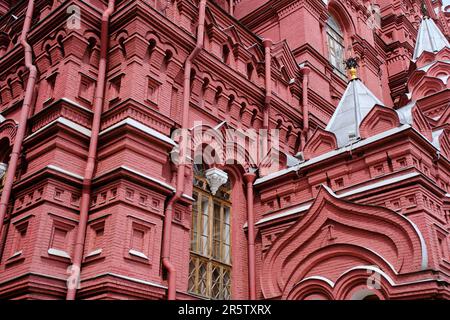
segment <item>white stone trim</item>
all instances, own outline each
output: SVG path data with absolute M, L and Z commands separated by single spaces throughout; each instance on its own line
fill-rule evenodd
M 301 280 L 301 281 L 297 283 L 300 284 L 309 280 L 317 280 L 322 281 L 326 283 L 332 288 L 334 288 L 335 284 L 333 281 L 325 277 L 321 276 L 311 276 L 306 278 L 305 278 Z
M 101 249 L 97 249 L 93 251 L 86 255 L 86 259 L 87 258 L 94 256 L 99 255 L 102 253 L 102 249 L 100 248 Z
M 139 251 L 132 249 L 130 249 L 129 252 L 129 254 L 134 256 L 148 260 L 150 259 L 143 253 Z
M 56 123 L 59 123 L 64 125 L 86 136 L 91 137 L 91 130 L 88 129 L 74 122 L 63 117 L 59 117 L 46 125 L 35 132 L 26 137 L 25 141 L 29 140 L 30 139 L 39 133 L 45 130 Z
M 109 127 L 101 132 L 100 131 L 100 136 L 101 136 L 109 132 L 114 130 L 119 127 L 126 125 L 129 125 L 155 138 L 159 140 L 167 143 L 173 146 L 177 145 L 176 144 L 172 139 L 157 131 L 131 118 L 127 118 Z
M 377 182 L 370 185 L 354 189 L 349 191 L 342 194 L 337 194 L 326 186 L 324 186 L 329 192 L 333 194 L 338 198 L 344 198 L 348 196 L 353 195 L 370 190 L 389 185 L 398 182 L 406 180 L 416 176 L 420 176 L 420 173 L 415 172 L 396 177 Z M 254 224 L 257 225 L 280 218 L 292 215 L 309 210 L 311 204 L 307 205 L 303 204 L 283 212 L 274 215 L 266 218 L 261 219 Z
M 296 166 L 276 172 L 265 177 L 257 179 L 253 185 L 257 185 L 269 181 L 273 179 L 284 175 L 288 173 L 297 171 L 301 169 L 328 159 L 351 150 L 354 150 L 372 143 L 383 139 L 387 137 L 398 133 L 406 130 L 412 128 L 409 124 L 404 124 L 404 125 L 386 131 L 368 138 L 361 140 L 356 143 L 352 145 L 348 146 L 335 150 L 329 152 L 306 161 Z
M 70 255 L 66 252 L 62 250 L 51 248 L 49 249 L 48 250 L 48 254 L 51 255 L 65 258 L 70 259 L 71 259 Z
M 79 180 L 83 180 L 83 176 L 79 175 L 61 168 L 57 166 L 53 165 L 47 165 L 46 168 L 62 173 L 77 179 Z
M 72 100 L 65 97 L 64 97 L 60 99 L 60 100 L 68 103 L 76 107 L 92 114 L 93 114 L 93 111 L 87 108 Z M 57 100 L 55 103 L 58 102 Z
M 308 205 L 303 205 L 295 207 L 286 211 L 261 219 L 257 222 L 256 221 L 255 225 L 259 225 L 269 221 L 289 216 L 306 211 L 310 209 L 311 205 L 312 204 L 306 204 Z M 247 223 L 243 226 L 247 228 Z
M 422 253 L 421 251 L 422 256 L 421 263 L 421 268 L 422 270 L 426 270 L 428 267 L 428 257 L 427 246 L 424 238 L 420 230 L 415 223 L 414 223 L 407 217 L 403 215 L 400 215 L 405 219 L 412 225 L 419 237 L 421 245 Z
M 428 266 L 428 253 L 426 243 L 422 234 L 418 227 L 408 218 L 404 215 L 396 212 L 397 211 L 392 211 L 394 212 L 399 216 L 407 221 L 412 226 L 419 238 L 421 246 L 421 270 L 426 270 Z M 399 177 L 394 178 L 392 182 L 390 183 L 392 183 L 408 179 L 409 178 L 420 175 L 420 173 L 413 173 L 404 175 L 407 178 L 400 180 L 398 179 Z M 341 195 L 336 195 L 330 188 L 324 185 L 323 185 L 328 191 L 331 194 L 337 198 L 342 198 L 348 195 L 343 194 Z M 363 189 L 365 188 L 361 188 L 359 189 Z M 367 190 L 362 190 L 365 191 Z
M 353 195 L 378 188 L 389 185 L 406 180 L 407 180 L 414 177 L 420 176 L 421 174 L 417 172 L 407 174 L 390 178 L 370 184 L 369 185 L 358 188 L 345 192 L 341 194 L 336 194 L 336 197 L 341 198 L 347 197 Z
M 186 194 L 184 194 L 183 193 L 182 198 L 184 198 L 193 202 L 196 200 L 192 197 Z
M 128 171 L 140 176 L 141 177 L 158 184 L 165 188 L 166 188 L 175 192 L 176 190 L 175 188 L 168 184 L 162 181 L 147 175 L 140 172 L 134 169 L 130 168 L 126 166 L 122 166 L 118 168 Z
M 420 173 L 414 172 L 402 176 L 384 180 L 377 183 L 372 184 L 368 186 L 363 187 L 338 195 L 330 188 L 324 185 L 321 185 L 332 195 L 337 198 L 342 198 L 369 190 L 392 184 L 397 182 L 406 180 L 420 175 Z M 421 247 L 421 270 L 426 270 L 428 267 L 428 252 L 426 243 L 422 233 L 418 227 L 408 218 L 404 215 L 397 213 L 397 214 L 404 219 L 412 226 L 419 238 L 420 243 Z M 274 215 L 270 217 L 264 218 L 254 224 L 257 225 L 283 217 L 289 216 L 294 214 L 308 210 L 312 205 L 302 205 L 281 213 Z M 396 270 L 388 263 L 394 272 Z M 244 228 L 247 226 L 247 222 L 244 226 Z
M 133 282 L 151 286 L 156 287 L 163 289 L 167 289 L 167 286 L 162 285 L 152 282 L 135 278 L 118 274 L 114 273 L 107 272 L 105 273 L 99 274 L 91 277 L 82 279 L 81 281 L 85 281 L 105 276 L 110 276 L 126 280 Z
M 21 255 L 22 255 L 23 251 L 21 250 L 19 251 L 17 251 L 12 255 L 8 258 L 8 260 L 12 259 Z

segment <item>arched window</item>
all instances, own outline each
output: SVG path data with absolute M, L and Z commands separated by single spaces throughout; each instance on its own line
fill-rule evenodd
M 189 274 L 189 286 L 188 288 L 190 292 L 207 298 L 223 300 L 231 299 L 231 185 L 229 181 L 224 185 L 213 196 L 209 189 L 205 174 L 204 166 L 196 164 L 194 167 L 194 189 L 193 194 L 194 202 L 192 212 L 191 247 Z
M 344 35 L 343 31 L 341 27 L 335 18 L 331 14 L 328 19 L 327 26 L 327 34 L 329 54 L 329 61 L 333 66 L 340 74 L 345 76 L 344 53 L 345 48 L 344 39 Z

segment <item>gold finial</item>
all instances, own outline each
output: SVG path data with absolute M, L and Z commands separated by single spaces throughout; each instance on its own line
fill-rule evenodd
M 358 63 L 356 58 L 351 57 L 345 61 L 346 68 L 349 72 L 350 76 L 350 79 L 353 80 L 358 79 L 357 72 Z
M 424 19 L 428 18 L 428 11 L 427 7 L 425 3 L 425 1 L 422 1 L 421 5 L 421 9 L 422 15 Z

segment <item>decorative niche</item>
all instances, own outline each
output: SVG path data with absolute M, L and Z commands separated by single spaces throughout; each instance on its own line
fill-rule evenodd
M 158 108 L 160 96 L 160 92 L 161 82 L 152 77 L 148 76 L 147 79 L 147 85 L 145 94 L 145 98 L 146 102 L 150 104 L 153 108 Z
M 76 222 L 50 213 L 50 216 L 52 223 L 49 245 L 48 246 L 47 253 L 46 257 L 54 260 L 67 261 L 67 262 L 71 261 L 70 251 L 73 241 L 75 226 Z
M 116 103 L 120 101 L 120 97 L 121 91 L 122 81 L 124 74 L 125 73 L 122 73 L 115 76 L 111 79 L 109 80 L 108 87 L 108 95 L 110 106 L 110 107 Z
M 12 243 L 10 251 L 10 255 L 6 262 L 6 265 L 9 266 L 9 265 L 19 263 L 24 261 L 26 257 L 26 253 L 27 235 L 29 228 L 31 219 L 35 215 L 30 215 L 17 221 L 12 223 L 13 227 L 13 236 Z
M 58 76 L 58 72 L 56 71 L 47 76 L 45 80 L 46 82 L 45 94 L 45 98 L 43 102 L 43 106 L 45 107 L 49 105 L 50 103 L 54 101 L 55 97 L 55 89 L 56 81 Z
M 89 104 L 90 105 L 92 104 L 94 96 L 95 86 L 95 80 L 87 75 L 81 74 L 80 84 L 79 85 L 78 98 L 84 102 Z
M 105 231 L 106 221 L 108 217 L 104 216 L 93 221 L 89 224 L 87 238 L 88 236 L 87 243 L 87 254 L 84 261 L 91 262 L 94 260 L 100 259 L 105 257 L 105 249 L 106 244 Z
M 152 264 L 155 225 L 148 222 L 132 216 L 128 216 L 127 238 L 126 243 L 124 255 L 126 259 L 150 265 Z

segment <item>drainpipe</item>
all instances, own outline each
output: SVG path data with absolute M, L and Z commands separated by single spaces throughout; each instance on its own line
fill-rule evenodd
M 86 230 L 89 214 L 89 209 L 91 197 L 91 192 L 92 180 L 94 175 L 97 153 L 97 148 L 101 122 L 101 118 L 104 100 L 104 96 L 106 80 L 107 60 L 109 33 L 109 23 L 111 14 L 114 12 L 115 4 L 115 0 L 109 0 L 108 7 L 104 12 L 102 16 L 100 47 L 100 58 L 98 72 L 98 77 L 93 109 L 94 112 L 93 117 L 88 157 L 83 181 L 82 192 L 82 196 L 80 206 L 80 213 L 78 227 L 74 252 L 74 256 L 72 268 L 76 271 L 79 279 L 81 272 L 81 265 L 83 254 L 86 235 Z M 76 296 L 76 286 L 71 286 L 67 291 L 66 300 L 74 300 Z
M 0 239 L 2 239 L 1 235 L 5 216 L 6 215 L 10 198 L 15 175 L 26 131 L 30 111 L 33 100 L 34 91 L 37 75 L 37 67 L 33 64 L 32 49 L 27 39 L 31 26 L 32 18 L 34 11 L 34 0 L 29 0 L 26 12 L 23 29 L 21 35 L 20 42 L 24 49 L 25 63 L 26 68 L 29 70 L 29 75 L 26 88 L 24 94 L 24 99 L 21 111 L 16 135 L 7 171 L 3 190 L 0 201 Z
M 255 236 L 254 213 L 254 198 L 253 185 L 256 179 L 256 174 L 251 172 L 252 173 L 246 173 L 244 177 L 247 187 L 247 205 L 248 245 L 248 266 L 249 288 L 249 292 L 250 300 L 256 300 L 256 269 Z
M 307 142 L 309 129 L 309 104 L 308 106 L 309 100 L 308 94 L 309 84 L 309 80 L 310 68 L 306 67 L 305 67 L 301 69 L 301 71 L 303 75 L 302 86 L 303 92 L 302 96 L 303 114 L 303 126 L 302 138 L 303 140 L 302 147 L 303 149 L 306 142 Z
M 269 39 L 264 39 L 263 43 L 265 51 L 265 80 L 266 94 L 265 99 L 264 120 L 264 124 L 263 122 L 264 129 L 269 129 L 269 119 L 270 109 L 272 98 L 272 90 L 271 69 L 271 65 L 272 61 L 271 56 L 271 49 L 273 42 Z
M 168 200 L 165 211 L 162 245 L 162 266 L 167 270 L 168 285 L 167 300 L 176 300 L 176 271 L 175 267 L 170 260 L 170 250 L 172 227 L 172 221 L 174 206 L 181 198 L 184 193 L 185 185 L 186 162 L 188 137 L 189 115 L 191 77 L 192 63 L 201 51 L 203 49 L 204 41 L 205 20 L 206 0 L 201 0 L 199 6 L 199 19 L 197 33 L 197 42 L 195 47 L 185 62 L 184 71 L 183 102 L 182 117 L 181 121 L 182 125 L 182 133 L 179 145 L 180 150 L 179 161 L 177 168 L 177 176 L 176 191 L 174 195 Z

